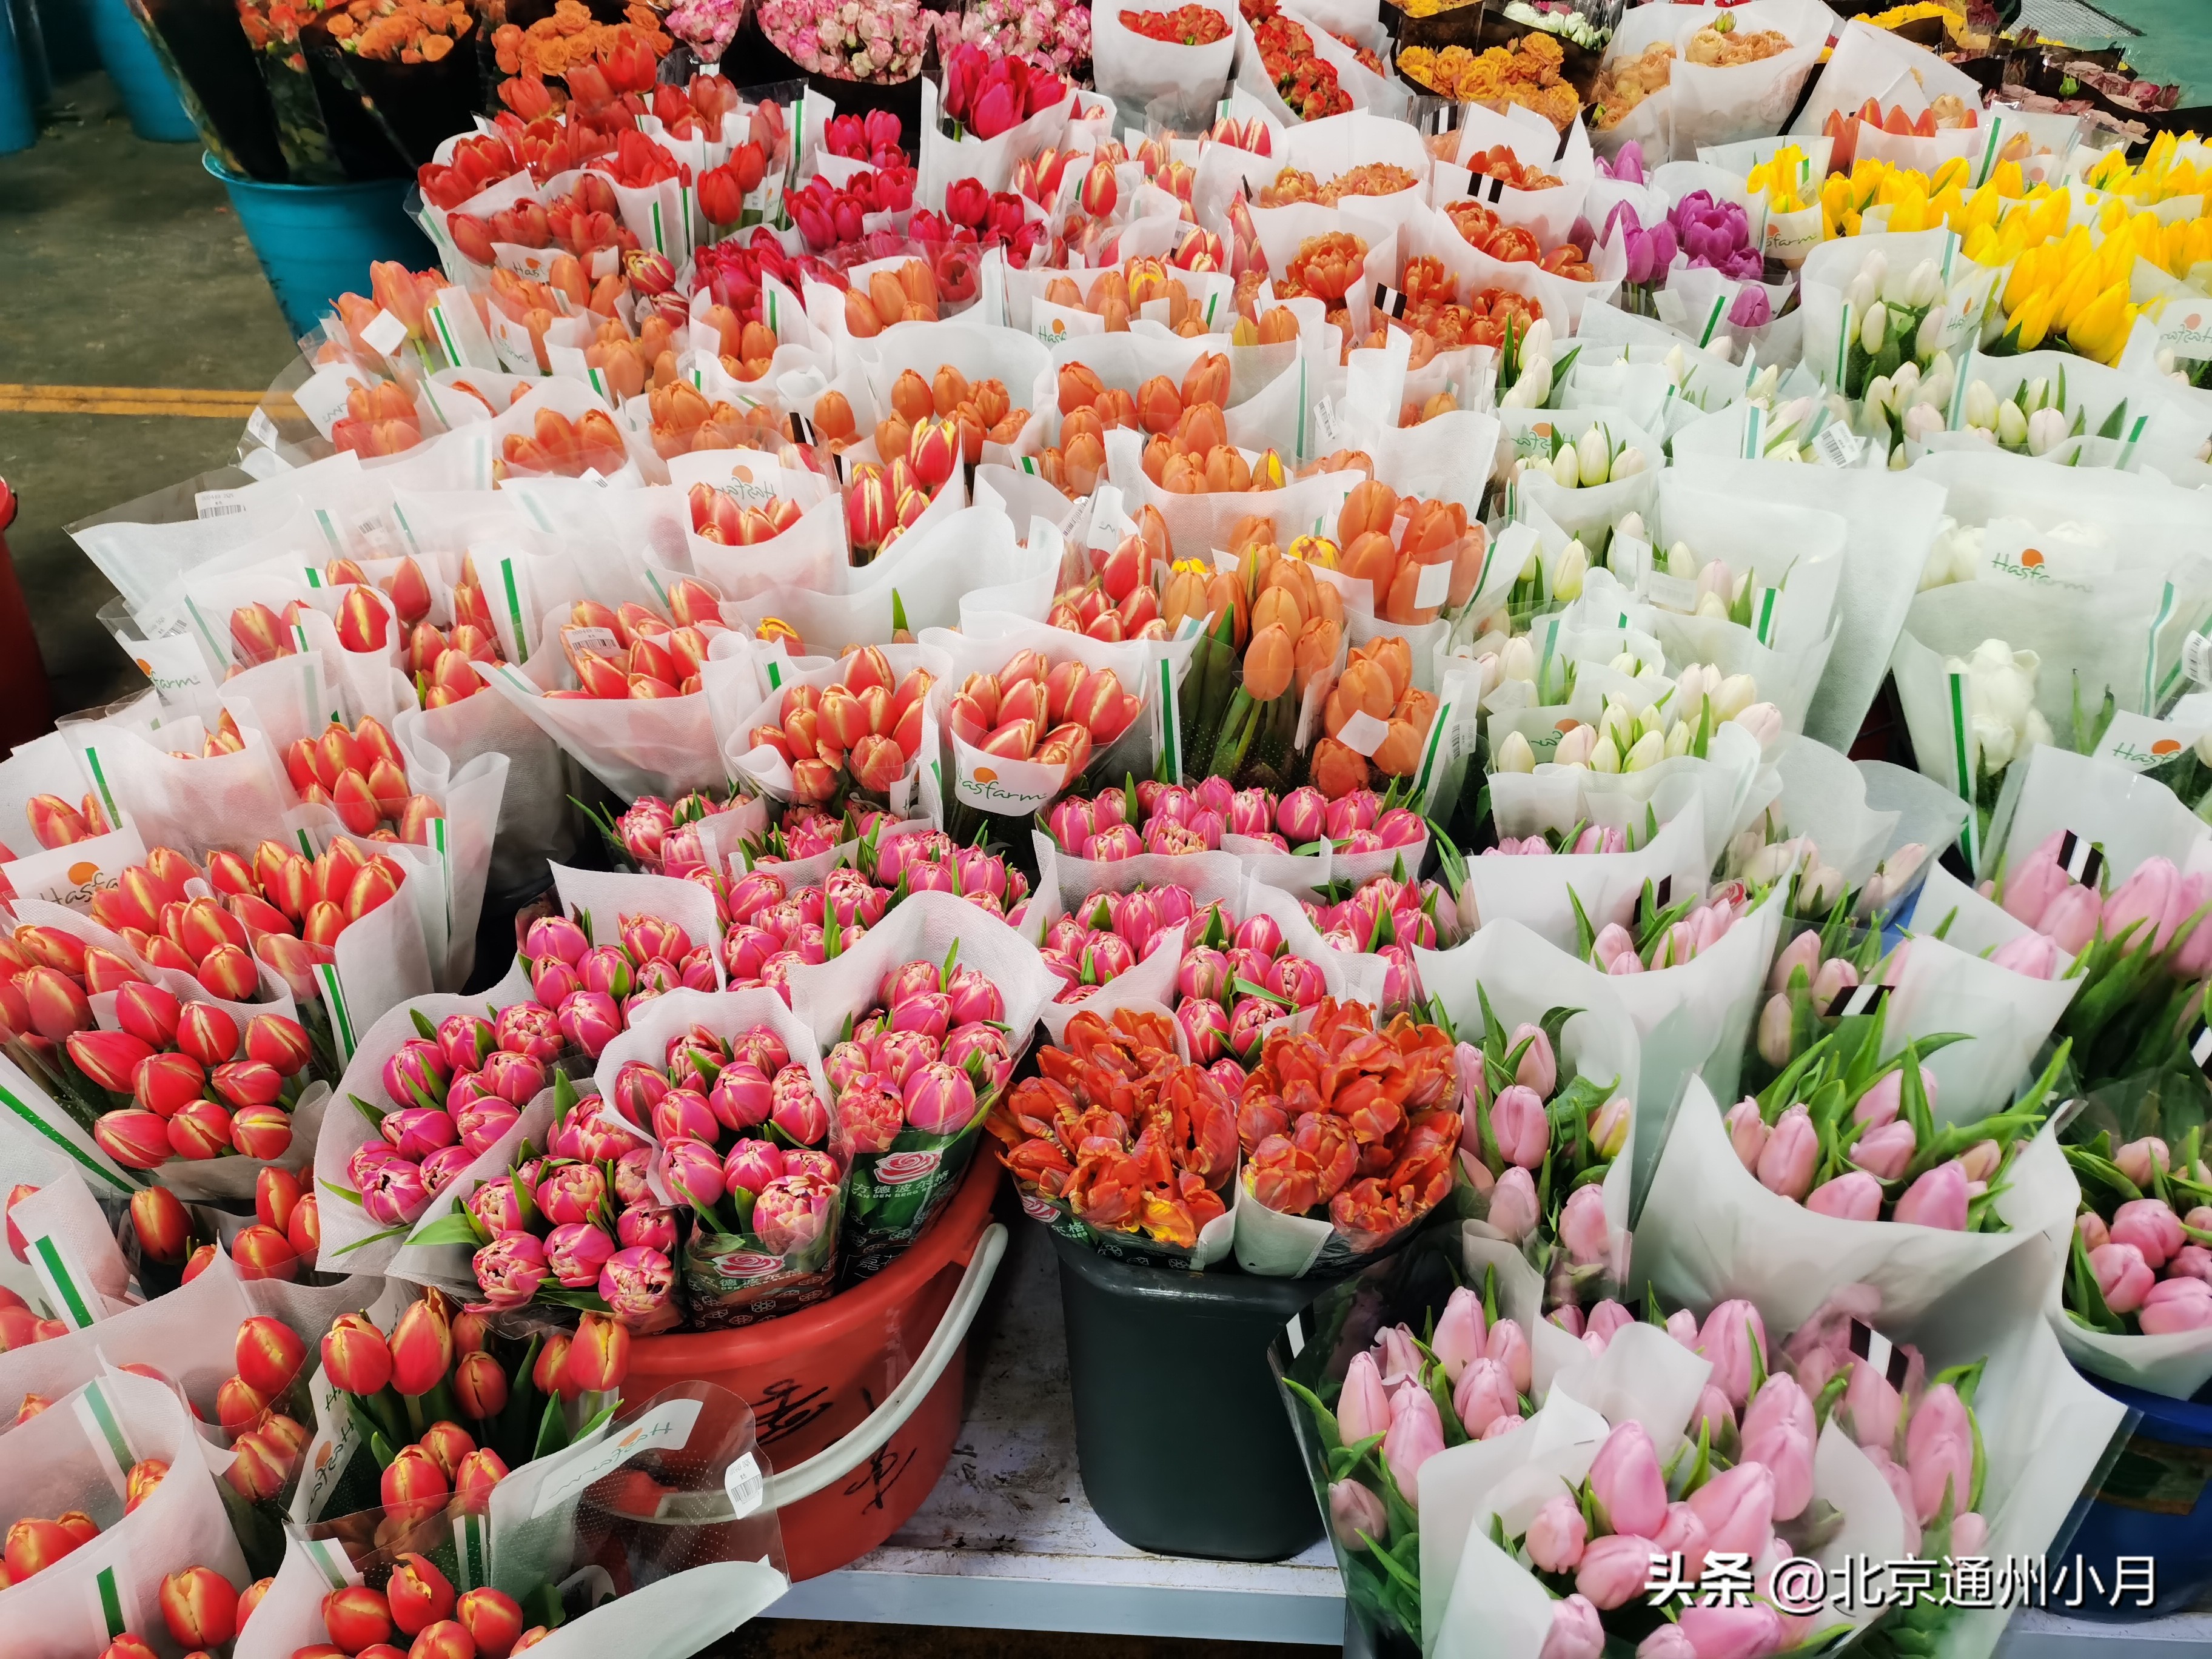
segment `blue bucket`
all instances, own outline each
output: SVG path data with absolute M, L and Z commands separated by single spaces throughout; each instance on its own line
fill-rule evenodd
M 8 0 L 0 0 L 0 155 L 26 149 L 37 141 L 38 126 L 22 47 Z
M 143 140 L 162 143 L 197 142 L 199 135 L 155 52 L 125 0 L 87 0 L 92 29 L 102 63 L 119 94 L 134 133 Z
M 2069 1601 L 2069 1615 L 2127 1622 L 2151 1620 L 2187 1610 L 2212 1586 L 2212 1405 L 2154 1395 L 2082 1372 L 2088 1382 L 2141 1414 L 2094 1493 L 2087 1495 L 2078 1528 L 2063 1558 L 2050 1560 L 2051 1571 L 2065 1565 L 2071 1585 L 2076 1556 L 2084 1570 L 2095 1573 L 2078 1609 Z M 2108 1605 L 2121 1558 L 2149 1559 L 2154 1564 L 2154 1600 L 2144 1607 L 2131 1594 L 2118 1608 Z M 2095 1593 L 2100 1580 L 2108 1595 Z
M 398 179 L 331 185 L 294 185 L 240 179 L 227 172 L 212 155 L 204 155 L 204 167 L 223 184 L 295 338 L 315 328 L 341 292 L 369 293 L 372 261 L 398 261 L 412 270 L 428 268 L 437 262 L 433 246 L 401 205 L 412 180 Z

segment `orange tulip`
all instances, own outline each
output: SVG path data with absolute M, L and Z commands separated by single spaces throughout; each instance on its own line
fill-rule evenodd
M 1368 785 L 1370 770 L 1365 759 L 1333 737 L 1325 737 L 1315 744 L 1311 763 L 1311 781 L 1327 799 L 1334 800 Z
M 1255 628 L 1244 656 L 1243 688 L 1255 702 L 1271 702 L 1288 690 L 1294 670 L 1293 638 L 1279 623 Z

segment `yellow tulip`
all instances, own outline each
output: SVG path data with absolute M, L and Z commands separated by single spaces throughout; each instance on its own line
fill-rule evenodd
M 2126 284 L 2121 283 L 2107 288 L 2095 296 L 2069 325 L 2066 332 L 2068 342 L 2081 355 L 2105 364 L 2116 362 L 2125 343 L 2137 308 L 2128 302 Z
M 2017 332 L 2017 349 L 2021 351 L 2033 350 L 2040 345 L 2050 327 L 2052 313 L 2052 294 L 2047 290 L 2033 295 L 2021 307 L 2008 308 L 2009 329 Z

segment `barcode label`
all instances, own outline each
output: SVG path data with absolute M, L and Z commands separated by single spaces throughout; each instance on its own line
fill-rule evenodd
M 1846 469 L 1859 466 L 1868 446 L 1866 440 L 1839 424 L 1832 424 L 1824 428 L 1813 440 L 1813 447 L 1819 463 L 1832 467 Z
M 2182 662 L 2185 672 L 2192 682 L 2201 686 L 2212 686 L 2212 639 L 2199 632 L 2192 631 L 2185 639 L 2182 650 Z

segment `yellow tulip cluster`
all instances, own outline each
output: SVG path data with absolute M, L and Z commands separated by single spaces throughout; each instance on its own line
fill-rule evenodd
M 2130 237 L 2095 239 L 2087 226 L 2079 226 L 2020 253 L 2002 293 L 2008 331 L 2022 352 L 2059 342 L 2084 356 L 2107 364 L 2116 363 L 2140 307 L 2130 302 L 2130 279 L 2136 251 Z
M 1813 205 L 1808 183 L 1810 173 L 1809 161 L 1802 148 L 1793 143 L 1781 147 L 1771 160 L 1752 168 L 1747 179 L 1747 190 L 1754 198 L 1763 191 L 1767 197 L 1770 213 L 1797 212 Z
M 2028 188 L 2018 162 L 2002 162 L 1982 185 L 1970 189 L 1971 164 L 1963 157 L 1953 157 L 1929 174 L 1873 160 L 1860 161 L 1849 174 L 1831 174 L 1821 190 L 1826 237 L 1862 234 L 1863 215 L 1876 208 L 1887 209 L 1887 229 L 1898 233 L 1948 227 L 1960 237 L 1964 252 L 1983 264 L 2001 265 L 2066 228 L 2072 199 L 2066 190 L 2041 185 Z
M 2114 196 L 2102 204 L 2096 224 L 2100 234 L 2109 241 L 2122 240 L 2141 257 L 2175 277 L 2185 280 L 2197 266 L 2212 260 L 2212 217 L 2203 215 L 2161 224 L 2156 213 L 2147 209 L 2130 213 L 2124 201 Z
M 2179 143 L 2197 143 L 2194 133 L 2179 142 L 2172 132 L 2162 132 L 2151 144 L 2142 163 L 2130 164 L 2122 149 L 2108 150 L 2084 175 L 2087 184 L 2144 206 L 2175 198 L 2203 194 L 2212 190 L 2212 168 L 2180 157 Z

